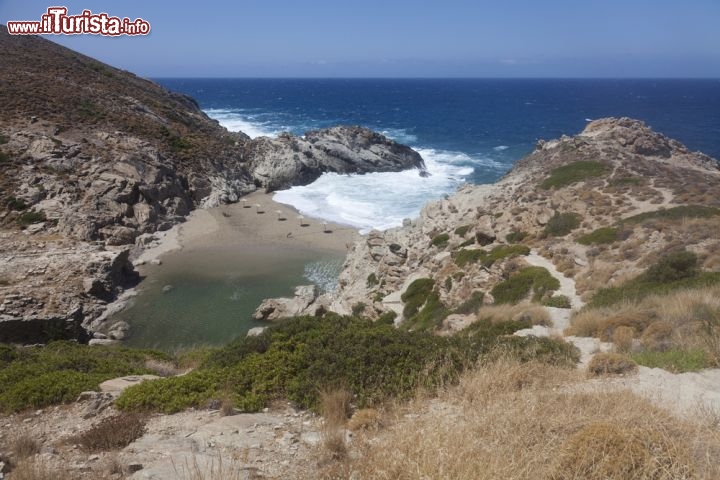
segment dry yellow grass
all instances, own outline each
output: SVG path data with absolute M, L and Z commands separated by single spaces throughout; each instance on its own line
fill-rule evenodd
M 589 375 L 593 376 L 608 375 L 615 375 L 637 372 L 637 364 L 629 357 L 625 355 L 617 353 L 603 353 L 601 352 L 594 355 L 589 363 L 587 368 Z
M 663 295 L 653 295 L 636 302 L 623 303 L 609 307 L 583 310 L 572 318 L 570 327 L 564 332 L 568 335 L 592 336 L 612 341 L 615 330 L 623 325 L 634 329 L 636 338 L 640 338 L 641 344 L 646 350 L 660 351 L 672 348 L 696 348 L 705 351 L 712 364 L 720 364 L 720 285 L 705 288 L 682 290 Z
M 376 429 L 382 425 L 382 416 L 378 410 L 371 408 L 365 408 L 356 411 L 349 420 L 347 426 L 350 431 Z
M 526 302 L 514 305 L 505 304 L 491 305 L 484 305 L 477 313 L 477 319 L 488 319 L 493 323 L 501 322 L 516 319 L 529 319 L 533 325 L 550 325 L 550 318 L 546 309 L 539 305 Z
M 321 433 L 322 445 L 327 453 L 334 459 L 344 458 L 347 452 L 347 446 L 345 428 L 349 415 L 350 417 L 352 394 L 343 388 L 323 390 L 320 391 L 320 406 L 324 421 Z
M 632 350 L 633 344 L 633 340 L 635 336 L 635 332 L 634 328 L 627 326 L 619 326 L 614 330 L 612 338 L 615 350 L 620 353 L 628 353 Z
M 715 429 L 681 421 L 637 396 L 625 391 L 591 393 L 572 386 L 582 378 L 576 371 L 536 363 L 522 364 L 508 360 L 501 361 L 465 374 L 458 385 L 448 389 L 436 398 L 415 400 L 396 413 L 395 423 L 377 432 L 358 432 L 353 443 L 354 452 L 343 460 L 326 467 L 317 477 L 324 478 L 352 478 L 393 480 L 436 479 L 478 480 L 491 479 L 667 479 L 686 478 L 709 479 L 720 478 L 720 433 Z

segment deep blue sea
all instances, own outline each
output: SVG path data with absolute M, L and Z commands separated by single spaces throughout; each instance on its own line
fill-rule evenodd
M 681 141 L 690 148 L 720 159 L 720 80 L 608 80 L 396 79 L 157 79 L 167 88 L 194 96 L 207 113 L 231 130 L 240 130 L 253 137 L 288 131 L 300 135 L 310 129 L 345 124 L 366 126 L 413 147 L 421 153 L 432 175 L 425 179 L 412 172 L 373 174 L 358 176 L 326 174 L 313 184 L 276 193 L 276 200 L 293 205 L 305 214 L 356 226 L 364 230 L 400 225 L 403 218 L 416 216 L 424 202 L 453 192 L 461 182 L 486 183 L 496 181 L 520 158 L 530 152 L 538 139 L 551 139 L 580 132 L 589 120 L 609 116 L 627 116 L 643 120 L 657 131 Z

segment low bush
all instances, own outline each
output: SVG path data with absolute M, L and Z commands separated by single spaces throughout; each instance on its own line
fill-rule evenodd
M 525 239 L 528 235 L 527 232 L 521 231 L 513 231 L 506 236 L 506 241 L 509 243 L 516 243 L 520 242 Z
M 7 203 L 7 207 L 11 210 L 20 211 L 25 210 L 28 206 L 26 202 L 23 199 L 19 199 L 13 196 L 11 196 L 10 198 L 9 196 Z
M 444 248 L 448 244 L 450 236 L 446 233 L 442 233 L 434 237 L 431 241 L 432 245 L 440 248 Z
M 559 188 L 592 178 L 601 176 L 609 171 L 608 165 L 595 161 L 577 161 L 554 169 L 550 172 L 550 176 L 543 181 L 540 186 L 544 189 Z
M 486 255 L 486 251 L 479 249 L 464 249 L 464 248 L 454 253 L 454 260 L 457 266 L 462 267 L 466 266 L 466 265 L 475 263 Z
M 439 294 L 433 290 L 428 296 L 425 303 L 417 313 L 404 319 L 402 324 L 403 328 L 413 330 L 433 330 L 441 325 L 443 320 L 451 313 L 440 300 Z
M 581 218 L 577 213 L 562 213 L 556 212 L 554 216 L 550 218 L 544 229 L 544 234 L 547 236 L 565 236 L 575 229 L 579 227 Z
M 700 272 L 697 263 L 697 258 L 694 253 L 685 251 L 677 251 L 667 255 L 651 266 L 642 274 L 620 286 L 600 289 L 595 293 L 588 305 L 592 307 L 600 307 L 612 305 L 625 301 L 636 301 L 654 294 L 665 294 L 676 290 L 703 287 L 720 283 L 720 272 Z
M 319 388 L 331 389 L 341 387 L 354 394 L 354 401 L 361 409 L 389 397 L 407 398 L 415 393 L 418 387 L 431 388 L 454 381 L 466 366 L 475 365 L 479 358 L 498 348 L 503 348 L 521 358 L 539 358 L 554 362 L 573 363 L 577 358 L 577 351 L 572 346 L 556 340 L 504 336 L 513 329 L 500 325 L 490 325 L 482 331 L 467 332 L 451 337 L 441 337 L 422 331 L 408 331 L 365 319 L 328 314 L 323 317 L 296 317 L 267 329 L 261 336 L 238 339 L 211 356 L 205 363 L 187 375 L 147 382 L 128 388 L 115 403 L 122 410 L 154 410 L 173 412 L 192 406 L 204 405 L 208 400 L 229 392 L 240 409 L 247 411 L 258 410 L 277 398 L 290 400 L 305 408 L 319 409 Z
M 408 318 L 416 314 L 420 308 L 426 301 L 428 297 L 433 290 L 434 286 L 434 280 L 427 278 L 422 278 L 414 281 L 409 285 L 405 292 L 401 295 L 401 299 L 405 304 L 403 312 L 403 317 Z
M 720 215 L 720 208 L 711 207 L 700 205 L 684 205 L 665 209 L 661 209 L 654 211 L 646 212 L 623 219 L 622 222 L 633 223 L 641 223 L 647 220 L 659 219 L 670 220 L 680 220 L 686 218 L 709 218 Z
M 167 360 L 168 356 L 159 352 L 129 349 L 118 347 L 103 347 L 80 345 L 70 342 L 62 341 L 51 343 L 43 347 L 18 348 L 3 346 L 0 353 L 4 359 L 5 366 L 0 369 L 0 410 L 6 412 L 19 411 L 30 408 L 39 408 L 54 404 L 74 401 L 82 391 L 97 390 L 100 382 L 113 378 L 126 375 L 152 373 L 144 365 L 148 358 Z
M 470 298 L 465 301 L 454 310 L 453 313 L 460 314 L 467 314 L 476 313 L 480 306 L 482 306 L 484 299 L 484 292 L 480 291 L 475 291 L 471 294 Z
M 24 227 L 32 224 L 37 223 L 44 222 L 46 219 L 44 212 L 29 211 L 22 214 L 17 218 L 17 222 L 19 225 Z
M 464 226 L 457 227 L 454 231 L 455 234 L 463 238 L 466 234 L 472 227 L 471 225 L 462 225 Z
M 618 240 L 618 236 L 619 230 L 614 227 L 604 227 L 597 229 L 592 232 L 582 236 L 578 239 L 578 243 L 585 245 L 610 244 Z
M 632 358 L 622 354 L 616 353 L 596 353 L 589 363 L 587 368 L 590 375 L 598 376 L 601 375 L 614 375 L 632 373 L 637 370 L 637 365 Z
M 612 341 L 616 352 L 626 354 L 631 352 L 634 338 L 637 332 L 631 327 L 627 326 L 620 326 L 613 331 Z
M 518 256 L 524 256 L 530 254 L 530 248 L 524 245 L 501 245 L 494 248 L 489 252 L 481 249 L 470 249 L 472 250 L 461 249 L 454 254 L 454 262 L 460 267 L 481 261 L 484 267 L 491 267 L 495 262 L 506 258 L 510 258 Z
M 675 348 L 662 351 L 643 351 L 632 354 L 632 358 L 637 364 L 653 368 L 661 368 L 675 373 L 692 372 L 717 366 L 712 364 L 705 351 L 698 349 L 688 349 Z
M 89 429 L 69 439 L 67 442 L 78 445 L 84 450 L 90 452 L 96 452 L 122 449 L 143 435 L 145 431 L 145 427 L 147 419 L 144 415 L 133 413 L 122 413 L 102 419 L 100 422 Z
M 571 308 L 571 304 L 570 300 L 567 296 L 563 295 L 555 295 L 542 301 L 542 305 L 549 307 L 558 308 L 569 309 Z
M 532 301 L 540 301 L 544 295 L 556 290 L 560 287 L 559 281 L 550 274 L 546 268 L 534 266 L 524 268 L 519 271 L 506 280 L 498 284 L 492 289 L 491 293 L 496 303 L 505 304 L 515 304 L 526 298 L 532 292 Z
M 374 273 L 370 273 L 367 278 L 367 282 L 366 282 L 368 287 L 371 287 L 379 284 L 379 281 L 376 274 Z

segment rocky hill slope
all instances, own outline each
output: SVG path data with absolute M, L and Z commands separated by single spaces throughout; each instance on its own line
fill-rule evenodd
M 192 98 L 168 91 L 157 84 L 112 67 L 38 37 L 8 35 L 5 26 L 0 26 L 0 102 L 4 109 L 0 121 L 0 298 L 0 341 L 39 341 L 50 336 L 76 337 L 82 332 L 79 323 L 89 323 L 120 290 L 137 279 L 129 260 L 129 249 L 152 241 L 152 235 L 181 221 L 192 209 L 237 201 L 239 197 L 260 187 L 272 188 L 307 183 L 326 171 L 357 172 L 422 168 L 422 160 L 416 152 L 361 127 L 341 127 L 309 133 L 306 137 L 250 140 L 245 134 L 229 132 L 204 114 Z
M 598 288 L 615 285 L 634 276 L 668 252 L 683 247 L 698 254 L 704 270 L 720 271 L 720 196 L 720 169 L 716 160 L 699 153 L 692 153 L 679 143 L 653 131 L 641 122 L 625 118 L 609 118 L 592 122 L 577 136 L 539 142 L 534 152 L 522 160 L 499 182 L 492 185 L 466 186 L 447 199 L 427 204 L 418 219 L 408 226 L 383 232 L 371 232 L 349 255 L 340 278 L 340 286 L 331 308 L 342 313 L 361 308 L 371 316 L 394 310 L 401 322 L 408 298 L 400 296 L 415 279 L 426 278 L 439 303 L 432 321 L 447 323 L 448 313 L 474 297 L 481 303 L 494 303 L 493 288 L 529 265 L 530 252 L 539 253 L 568 278 L 576 281 L 578 293 L 586 299 Z M 565 302 L 561 299 L 551 300 L 554 290 L 539 292 L 537 300 Z

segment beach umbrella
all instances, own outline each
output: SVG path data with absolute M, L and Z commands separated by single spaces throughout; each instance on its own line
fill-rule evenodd
M 281 210 L 277 210 L 275 211 L 277 215 L 279 221 L 285 220 L 285 216 L 284 218 L 283 213 Z
M 324 233 L 328 233 L 329 232 L 328 227 L 328 223 L 326 222 L 324 222 L 322 223 L 323 227 L 323 231 Z
M 247 204 L 248 200 L 244 198 L 241 199 L 241 200 L 243 207 L 243 208 L 247 208 L 250 206 L 248 205 Z
M 304 218 L 306 218 L 302 215 L 297 216 L 297 218 L 299 221 L 300 226 L 303 226 L 304 224 Z
M 262 205 L 258 203 L 259 204 L 255 204 L 257 214 L 258 213 L 262 213 L 262 209 L 261 211 Z

